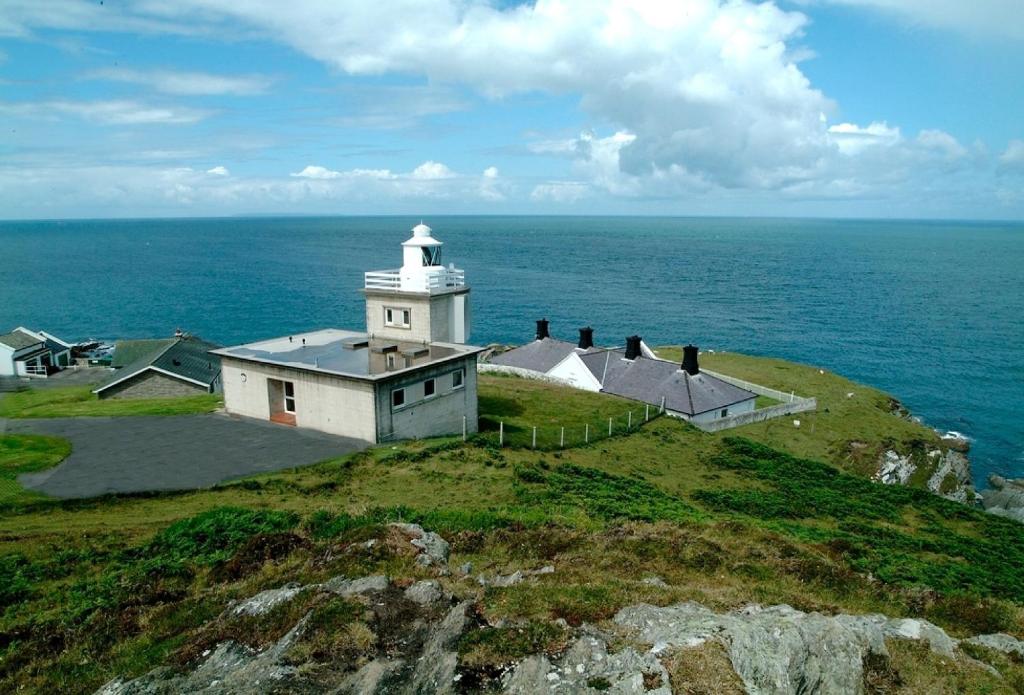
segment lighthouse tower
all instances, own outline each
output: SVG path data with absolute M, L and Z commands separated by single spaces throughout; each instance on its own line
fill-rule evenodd
M 412 237 L 402 243 L 403 263 L 402 268 L 365 272 L 363 292 L 366 298 L 367 332 L 373 337 L 426 343 L 439 342 L 463 344 L 470 338 L 470 323 L 469 288 L 465 282 L 465 272 L 451 264 L 445 268 L 442 262 L 442 242 L 433 237 L 431 228 L 421 222 L 412 229 Z

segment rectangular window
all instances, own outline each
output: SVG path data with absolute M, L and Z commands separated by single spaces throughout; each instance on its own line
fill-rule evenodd
M 396 365 L 396 357 L 395 353 L 386 353 L 386 363 L 388 369 L 394 369 Z
M 296 413 L 294 390 L 294 386 L 293 382 L 286 382 L 284 382 L 284 407 L 286 412 L 292 413 Z
M 396 389 L 392 391 L 392 406 L 395 408 L 399 407 L 405 404 L 405 394 L 404 389 Z
M 411 325 L 411 310 L 409 309 L 390 307 L 384 307 L 384 322 L 386 326 L 393 327 L 409 328 Z
M 454 390 L 463 386 L 464 371 L 460 369 L 452 373 L 452 386 Z
M 721 410 L 721 414 L 720 417 L 724 418 L 728 416 L 728 409 L 726 408 Z
M 424 397 L 429 397 L 435 394 L 435 379 L 429 379 L 424 382 Z

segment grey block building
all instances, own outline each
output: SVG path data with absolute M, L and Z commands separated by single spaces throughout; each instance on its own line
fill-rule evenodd
M 469 294 L 463 271 L 441 265 L 441 242 L 432 237 L 430 228 L 420 223 L 403 246 L 403 265 L 400 269 L 366 272 L 364 281 L 367 323 L 366 331 L 325 329 L 215 350 L 214 354 L 222 360 L 225 409 L 230 413 L 323 431 L 371 443 L 477 431 L 477 357 L 483 348 L 464 344 L 470 333 Z

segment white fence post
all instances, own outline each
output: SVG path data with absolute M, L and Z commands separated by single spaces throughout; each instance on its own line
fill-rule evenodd
M 613 420 L 610 416 L 609 420 L 608 435 L 611 436 L 612 434 Z
M 632 412 L 630 410 L 628 413 L 627 427 L 627 431 L 631 429 L 632 416 Z
M 564 448 L 565 431 L 565 427 L 563 426 L 561 427 L 560 444 L 560 448 Z
M 501 421 L 499 425 L 499 446 L 503 446 L 503 421 Z
M 663 415 L 665 413 L 665 409 L 666 397 L 662 395 L 660 410 Z
M 589 443 L 589 424 L 588 422 L 585 426 L 585 443 Z
M 464 415 L 462 419 L 462 438 L 464 442 L 467 440 L 467 416 Z
M 645 404 L 645 422 L 649 421 L 649 404 Z
M 532 448 L 536 450 L 537 431 L 537 427 L 535 426 L 533 427 L 532 442 Z

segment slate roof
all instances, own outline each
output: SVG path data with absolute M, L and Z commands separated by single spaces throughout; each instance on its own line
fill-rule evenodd
M 0 343 L 16 350 L 23 349 L 39 343 L 44 342 L 37 338 L 19 330 L 15 330 L 6 334 L 0 335 Z
M 624 359 L 624 351 L 610 350 L 583 355 L 581 359 L 602 385 L 602 390 L 607 393 L 660 406 L 664 396 L 666 409 L 691 416 L 725 407 L 757 397 L 754 393 L 745 390 L 705 373 L 691 375 L 680 369 L 676 363 L 642 357 L 631 361 Z
M 161 353 L 176 342 L 176 338 L 161 339 L 125 340 L 117 341 L 111 363 L 111 367 L 118 368 L 124 368 L 146 358 L 152 361 Z
M 131 343 L 130 352 L 140 355 L 135 361 L 117 370 L 104 382 L 93 391 L 98 393 L 147 369 L 154 368 L 183 379 L 207 385 L 212 384 L 221 371 L 219 356 L 209 354 L 210 350 L 218 349 L 223 346 L 208 342 L 194 336 L 159 340 L 125 341 L 119 342 L 115 355 L 119 352 L 124 343 Z
M 586 353 L 577 349 L 577 344 L 550 338 L 545 338 L 541 340 L 536 340 L 491 358 L 490 363 L 497 365 L 517 368 L 546 373 L 573 352 Z M 599 350 L 593 348 L 585 352 L 595 352 Z

